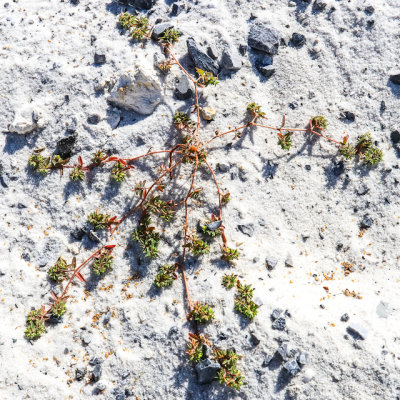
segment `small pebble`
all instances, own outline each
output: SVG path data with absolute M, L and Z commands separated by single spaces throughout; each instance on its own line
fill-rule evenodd
M 340 319 L 342 322 L 346 322 L 349 321 L 350 318 L 348 314 L 346 313 L 342 315 Z
M 200 111 L 202 118 L 208 121 L 210 121 L 214 119 L 216 114 L 216 111 L 211 107 L 204 107 L 200 108 Z
M 278 261 L 275 257 L 271 256 L 267 256 L 269 257 L 266 257 L 266 264 L 268 269 L 271 270 L 275 269 L 276 265 L 277 265 Z
M 278 317 L 272 324 L 272 328 L 276 330 L 281 330 L 281 331 L 285 329 L 286 325 L 286 319 L 282 317 Z
M 310 382 L 314 377 L 315 376 L 315 372 L 311 368 L 307 368 L 304 372 L 303 378 L 303 382 L 306 383 Z

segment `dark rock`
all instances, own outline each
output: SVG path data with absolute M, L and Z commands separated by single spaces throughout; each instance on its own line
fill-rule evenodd
M 311 166 L 309 165 L 305 165 L 305 169 L 308 171 L 311 171 Z
M 72 155 L 77 137 L 77 135 L 71 135 L 67 137 L 62 139 L 60 139 L 57 143 L 57 154 L 61 156 L 63 158 L 70 158 Z
M 390 79 L 391 82 L 395 84 L 400 85 L 400 74 L 393 74 L 395 75 L 391 75 L 389 79 Z
M 264 368 L 266 368 L 271 362 L 274 357 L 271 355 L 266 355 L 263 361 L 262 366 Z
M 75 371 L 75 379 L 79 381 L 81 381 L 85 376 L 87 372 L 86 366 L 81 368 L 77 368 Z
M 281 38 L 280 32 L 274 28 L 269 24 L 265 22 L 253 22 L 250 29 L 248 39 L 248 45 L 253 48 L 259 50 L 263 51 L 269 54 L 274 55 L 278 53 L 279 46 Z
M 261 340 L 257 338 L 257 336 L 253 333 L 251 333 L 250 336 L 250 343 L 254 346 L 256 346 L 260 344 Z
M 290 360 L 283 365 L 283 367 L 291 376 L 295 376 L 300 370 L 300 368 L 296 360 Z
M 381 101 L 380 108 L 380 112 L 383 113 L 386 109 L 386 105 L 385 101 Z
M 74 117 L 72 117 L 70 122 L 68 123 L 67 124 L 66 129 L 68 133 L 75 133 L 75 132 L 77 128 L 77 119 Z
M 375 10 L 373 6 L 369 5 L 371 6 L 368 6 L 364 9 L 365 13 L 371 15 L 373 14 Z
M 131 1 L 133 0 L 128 0 L 128 2 L 133 3 L 135 3 L 131 5 L 134 5 L 136 8 L 144 10 L 150 10 L 154 5 L 156 2 L 156 0 L 137 0 Z
M 189 79 L 186 74 L 182 74 L 182 75 L 176 78 L 176 84 L 175 88 L 174 95 L 178 100 L 185 100 L 190 99 L 193 95 L 193 91 L 190 80 Z
M 189 54 L 194 63 L 196 67 L 201 69 L 212 73 L 216 76 L 218 73 L 218 63 L 209 56 L 200 45 L 197 44 L 193 38 L 187 38 L 187 46 Z
M 209 230 L 214 231 L 218 229 L 222 224 L 222 220 L 217 220 L 219 221 L 214 221 L 208 224 L 207 227 Z
M 226 47 L 223 52 L 221 63 L 223 67 L 227 70 L 231 71 L 235 71 L 239 70 L 242 66 L 242 62 L 241 57 L 238 51 L 235 47 Z
M 174 3 L 171 8 L 171 16 L 176 16 L 180 14 L 185 9 L 185 5 L 183 2 L 182 4 Z
M 84 228 L 77 227 L 75 228 L 70 233 L 71 237 L 76 240 L 78 241 L 82 240 L 86 232 Z
M 76 5 L 80 3 L 80 0 L 70 0 L 71 4 Z
M 265 65 L 267 66 L 260 65 L 256 65 L 257 70 L 265 77 L 268 78 L 272 76 L 275 72 L 275 67 L 272 65 Z
M 364 327 L 357 323 L 353 322 L 351 323 L 350 323 L 347 329 L 347 330 L 352 336 L 356 338 L 360 338 L 364 340 L 368 337 L 368 331 Z
M 368 229 L 372 226 L 374 221 L 369 215 L 370 214 L 365 214 L 367 215 L 364 215 L 363 219 L 360 224 L 362 229 Z
M 134 393 L 133 393 L 131 389 L 127 388 L 125 390 L 125 396 L 128 397 L 133 396 Z
M 271 270 L 275 269 L 276 265 L 277 265 L 278 261 L 275 257 L 269 256 L 266 259 L 266 264 L 268 269 Z
M 95 357 L 91 357 L 89 361 L 89 365 L 93 366 L 102 364 L 103 360 L 99 359 L 101 358 Z
M 300 352 L 298 356 L 297 357 L 297 362 L 301 365 L 306 365 L 308 361 L 308 354 L 304 352 Z
M 254 230 L 254 225 L 251 223 L 248 224 L 238 225 L 238 229 L 244 234 L 250 237 L 253 236 Z
M 393 144 L 398 144 L 400 141 L 400 132 L 396 130 L 396 131 L 391 132 L 391 140 Z
M 99 381 L 102 374 L 102 369 L 101 365 L 96 365 L 92 372 L 92 380 L 93 382 L 97 382 Z
M 157 24 L 155 25 L 151 35 L 151 38 L 156 41 L 159 40 L 161 35 L 163 35 L 166 30 L 171 29 L 174 27 L 173 24 L 172 24 L 168 22 L 164 22 L 164 23 Z
M 212 44 L 207 47 L 207 54 L 214 60 L 216 60 L 220 58 L 220 52 L 216 46 L 215 44 Z
M 286 325 L 286 319 L 282 317 L 278 317 L 272 324 L 272 328 L 276 330 L 281 330 L 281 331 L 285 329 Z
M 341 114 L 342 119 L 347 120 L 351 122 L 354 122 L 355 118 L 355 114 L 351 112 L 347 111 L 346 111 Z
M 105 64 L 106 62 L 106 56 L 105 54 L 96 52 L 94 55 L 94 63 L 97 64 Z
M 317 11 L 323 11 L 327 6 L 327 2 L 324 0 L 316 0 L 313 5 L 313 9 Z
M 271 317 L 272 321 L 274 321 L 279 318 L 283 311 L 284 310 L 278 309 L 274 309 L 272 313 L 271 312 Z
M 306 38 L 304 35 L 297 33 L 293 33 L 292 36 L 291 40 L 294 47 L 299 47 L 299 48 L 303 46 L 306 42 Z
M 213 360 L 207 359 L 206 359 L 195 365 L 195 367 L 197 374 L 198 378 L 198 382 L 201 384 L 209 383 L 213 381 L 215 379 L 217 372 L 221 369 L 220 364 Z
M 218 162 L 217 167 L 219 171 L 225 173 L 223 172 L 228 172 L 230 168 L 230 165 L 225 163 L 219 163 Z
M 117 388 L 113 390 L 113 395 L 115 396 L 115 400 L 125 400 L 125 390 L 122 388 Z
M 340 319 L 342 322 L 347 322 L 350 318 L 348 314 L 346 313 L 342 315 Z
M 87 122 L 90 124 L 95 125 L 99 123 L 100 121 L 100 116 L 97 114 L 93 114 L 91 115 L 87 118 Z
M 92 35 L 91 34 L 90 41 L 92 46 L 95 42 L 96 42 L 97 38 L 96 36 Z
M 277 353 L 279 354 L 283 361 L 287 361 L 289 359 L 291 352 L 291 350 L 288 344 L 289 343 L 284 343 L 277 349 Z
M 345 169 L 345 165 L 344 161 L 340 161 L 336 163 L 334 163 L 332 170 L 333 174 L 337 177 L 344 173 Z
M 239 52 L 243 57 L 247 52 L 247 48 L 249 47 L 245 44 L 240 44 L 239 47 Z
M 104 391 L 106 388 L 106 387 L 105 383 L 101 382 L 97 384 L 95 389 L 97 393 Z
M 53 324 L 57 324 L 62 322 L 63 320 L 63 316 L 59 317 L 55 316 L 56 315 L 51 314 L 48 320 L 49 322 L 49 323 Z

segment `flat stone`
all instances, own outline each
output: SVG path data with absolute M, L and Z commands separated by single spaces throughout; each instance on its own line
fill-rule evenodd
M 290 360 L 283 365 L 283 367 L 291 376 L 295 376 L 300 370 L 300 366 L 298 364 L 296 360 Z
M 390 81 L 395 84 L 400 85 L 400 74 L 394 74 L 389 77 Z
M 210 44 L 207 48 L 207 54 L 214 60 L 215 60 L 219 59 L 221 55 L 220 52 L 215 44 Z
M 307 364 L 308 358 L 308 354 L 304 352 L 300 352 L 300 353 L 297 358 L 298 363 L 302 365 L 303 365 Z
M 263 51 L 269 54 L 274 55 L 278 53 L 279 46 L 281 38 L 280 32 L 274 28 L 269 24 L 265 22 L 253 22 L 250 28 L 248 39 L 248 45 L 253 48 L 259 50 Z
M 106 55 L 104 53 L 96 52 L 94 55 L 94 63 L 99 65 L 107 63 L 106 62 Z
M 197 374 L 198 378 L 198 382 L 201 384 L 209 383 L 213 381 L 215 379 L 217 372 L 221 369 L 220 364 L 213 360 L 209 359 L 205 359 L 199 363 L 197 363 L 195 367 Z
M 151 115 L 162 99 L 161 88 L 159 83 L 141 69 L 137 69 L 135 72 L 127 71 L 121 75 L 116 86 L 111 92 L 108 98 L 108 102 L 120 108 L 131 110 L 143 115 Z
M 201 46 L 195 42 L 194 38 L 187 38 L 187 46 L 189 54 L 193 62 L 196 67 L 205 71 L 211 72 L 215 77 L 218 73 L 219 66 L 217 61 L 211 58 Z
M 340 319 L 342 322 L 347 322 L 350 318 L 348 314 L 346 313 L 342 315 Z
M 175 82 L 176 82 L 175 88 L 174 95 L 178 100 L 186 100 L 192 98 L 194 93 L 192 88 L 192 84 L 186 74 L 181 74 L 180 76 L 176 78 Z
M 231 46 L 224 48 L 221 63 L 223 67 L 224 68 L 229 71 L 236 71 L 242 68 L 242 62 L 241 57 L 238 51 L 235 47 Z
M 97 125 L 100 121 L 101 119 L 99 115 L 97 114 L 92 114 L 88 116 L 87 121 L 89 124 L 93 125 Z
M 222 220 L 217 220 L 219 221 L 214 221 L 208 224 L 207 227 L 209 230 L 214 231 L 218 229 L 222 224 Z
M 276 266 L 278 262 L 278 259 L 272 256 L 268 256 L 267 258 L 266 256 L 266 264 L 268 269 L 271 270 L 275 269 Z
M 368 331 L 363 326 L 358 323 L 354 322 L 353 322 L 348 325 L 348 331 L 349 331 L 358 335 L 361 339 L 365 340 L 368 336 Z
M 283 312 L 283 310 L 279 309 L 278 307 L 276 310 L 275 308 L 271 314 L 271 319 L 274 321 L 280 317 Z
M 96 365 L 93 370 L 92 373 L 92 380 L 93 382 L 97 382 L 99 381 L 102 374 L 102 369 L 101 365 Z
M 174 25 L 169 22 L 163 22 L 165 23 L 160 23 L 155 25 L 152 32 L 151 37 L 153 40 L 157 41 L 159 40 L 161 35 L 163 35 L 166 30 L 174 28 Z
M 291 255 L 289 253 L 285 261 L 285 266 L 289 268 L 293 268 L 294 267 L 294 263 Z
M 259 72 L 265 77 L 268 78 L 272 76 L 275 72 L 276 71 L 274 66 L 272 65 L 265 65 L 267 66 L 261 65 L 257 65 L 256 67 Z
M 69 158 L 72 156 L 77 137 L 76 133 L 75 135 L 71 135 L 67 137 L 63 138 L 58 141 L 57 142 L 57 154 L 61 156 L 63 158 Z
M 75 373 L 75 379 L 79 381 L 81 381 L 85 376 L 87 372 L 87 368 L 85 367 L 79 367 L 81 368 L 76 368 Z
M 252 237 L 254 232 L 254 225 L 251 223 L 247 224 L 238 225 L 238 230 L 239 228 L 240 232 L 250 237 Z
M 294 47 L 298 47 L 299 48 L 303 46 L 306 42 L 306 38 L 304 35 L 297 33 L 293 33 L 292 36 L 291 40 Z
M 16 133 L 22 135 L 30 133 L 36 130 L 44 127 L 45 123 L 43 116 L 41 113 L 28 107 L 29 108 L 18 111 L 15 116 L 13 122 L 8 125 L 8 131 L 12 133 Z

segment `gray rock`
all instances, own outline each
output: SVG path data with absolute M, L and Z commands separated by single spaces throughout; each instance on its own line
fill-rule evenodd
M 393 144 L 397 144 L 400 143 L 400 132 L 396 130 L 396 131 L 391 132 L 391 140 Z
M 93 366 L 97 365 L 102 364 L 103 360 L 99 359 L 101 358 L 95 357 L 91 357 L 89 361 L 89 365 Z
M 218 62 L 210 57 L 199 44 L 197 44 L 193 38 L 187 38 L 187 46 L 189 54 L 194 63 L 196 67 L 205 71 L 213 73 L 216 76 L 218 73 Z
M 341 113 L 341 117 L 342 119 L 350 122 L 354 122 L 355 120 L 355 114 L 353 112 L 347 111 L 343 111 L 345 112 Z
M 257 70 L 265 77 L 268 78 L 272 76 L 275 72 L 276 70 L 274 66 L 272 65 L 256 65 Z
M 230 165 L 226 163 L 219 163 L 218 162 L 217 167 L 219 171 L 225 173 L 223 172 L 228 172 L 230 168 Z
M 353 322 L 349 324 L 347 330 L 348 328 L 349 333 L 354 333 L 364 340 L 368 337 L 368 330 L 358 323 L 354 322 Z
M 285 261 L 285 266 L 289 268 L 293 268 L 294 267 L 294 263 L 291 255 L 289 253 Z
M 235 47 L 230 46 L 224 48 L 221 63 L 223 67 L 227 70 L 232 71 L 236 71 L 242 68 L 242 62 L 241 57 L 238 51 Z
M 219 59 L 221 55 L 219 50 L 218 49 L 215 44 L 210 44 L 207 48 L 207 54 L 214 60 L 215 60 Z
M 87 121 L 89 124 L 96 125 L 100 122 L 101 119 L 99 115 L 97 114 L 90 114 L 92 115 L 88 116 Z
M 392 311 L 390 305 L 386 302 L 381 301 L 376 308 L 376 312 L 379 317 L 382 318 L 388 318 L 390 315 Z
M 76 368 L 75 373 L 75 379 L 79 381 L 81 381 L 85 376 L 87 372 L 87 368 L 85 367 L 79 367 L 81 368 Z
M 286 325 L 286 319 L 282 317 L 278 317 L 272 324 L 272 328 L 276 330 L 281 330 L 281 331 L 285 329 Z
M 214 231 L 218 229 L 222 224 L 223 221 L 221 220 L 217 220 L 219 221 L 214 221 L 208 224 L 207 227 L 209 230 Z
M 107 117 L 107 121 L 110 126 L 113 130 L 117 128 L 119 125 L 121 118 L 120 112 L 118 109 L 114 108 L 113 110 L 109 111 Z
M 99 65 L 107 63 L 106 62 L 106 55 L 104 53 L 100 52 L 95 52 L 94 57 L 94 63 Z
M 105 383 L 101 382 L 99 382 L 96 386 L 96 390 L 99 392 L 103 391 L 107 388 L 106 387 Z
M 151 38 L 156 41 L 158 41 L 159 40 L 161 35 L 163 35 L 166 30 L 174 28 L 174 25 L 169 22 L 163 22 L 165 23 L 160 23 L 155 25 L 151 35 Z
M 265 368 L 269 365 L 272 359 L 274 358 L 273 355 L 269 355 L 269 354 L 265 356 L 262 364 L 262 367 Z
M 251 333 L 250 336 L 250 343 L 254 346 L 256 346 L 260 344 L 261 340 L 253 333 Z
M 362 229 L 368 229 L 372 226 L 374 221 L 369 215 L 370 214 L 366 214 L 365 216 L 364 214 L 363 220 L 362 220 L 360 225 Z
M 173 3 L 171 9 L 171 16 L 175 16 L 179 15 L 183 10 L 184 12 L 185 7 L 185 3 Z
M 272 256 L 268 256 L 267 258 L 266 256 L 266 264 L 268 269 L 271 270 L 275 269 L 276 266 L 279 260 Z
M 208 359 L 206 359 L 195 365 L 195 367 L 197 374 L 198 378 L 198 382 L 201 384 L 209 383 L 213 381 L 215 379 L 217 372 L 221 369 L 220 365 L 216 361 Z
M 123 0 L 123 4 L 134 6 L 139 9 L 145 10 L 149 10 L 153 7 L 157 0 Z
M 275 308 L 271 314 L 271 318 L 273 322 L 274 321 L 280 317 L 283 312 L 283 310 L 282 310 L 278 308 L 276 310 Z
M 324 0 L 316 0 L 313 5 L 313 9 L 317 11 L 323 11 L 327 6 L 327 2 Z
M 45 126 L 45 121 L 41 113 L 36 110 L 34 110 L 30 107 L 20 110 L 16 114 L 12 123 L 8 125 L 8 132 L 15 133 L 23 135 L 30 133 Z
M 277 349 L 277 353 L 279 354 L 283 361 L 287 361 L 288 360 L 295 355 L 295 351 L 288 343 L 284 343 Z
M 400 85 L 400 74 L 393 74 L 395 75 L 391 75 L 389 79 L 390 79 L 391 82 L 395 84 Z
M 98 382 L 100 380 L 102 373 L 102 369 L 101 365 L 96 365 L 92 372 L 92 381 L 94 382 Z
M 117 388 L 113 390 L 113 393 L 115 400 L 125 400 L 125 390 L 122 388 Z
M 135 72 L 127 71 L 121 75 L 117 84 L 109 95 L 108 100 L 110 103 L 120 108 L 131 110 L 143 115 L 151 115 L 162 99 L 161 88 L 159 83 L 141 69 L 137 69 Z
M 303 46 L 306 42 L 306 38 L 304 35 L 297 33 L 293 33 L 292 36 L 291 40 L 294 47 L 299 47 L 299 48 Z
M 286 362 L 283 367 L 291 376 L 295 376 L 300 370 L 300 366 L 298 364 L 296 360 L 291 360 L 287 362 Z
M 174 96 L 179 100 L 186 100 L 192 98 L 193 94 L 192 84 L 187 75 L 185 74 L 181 74 L 180 76 L 175 79 L 176 83 L 175 87 Z
M 254 232 L 254 225 L 251 223 L 247 224 L 238 225 L 238 229 L 244 234 L 250 237 L 252 237 Z
M 300 365 L 304 365 L 307 364 L 308 360 L 308 354 L 304 352 L 300 352 L 300 353 L 297 357 L 297 361 Z
M 279 31 L 274 28 L 269 24 L 265 22 L 253 22 L 250 29 L 248 39 L 248 45 L 253 48 L 259 50 L 263 51 L 269 54 L 274 55 L 278 53 L 279 45 L 281 39 L 281 35 Z
M 65 138 L 61 139 L 57 142 L 57 154 L 61 156 L 63 158 L 69 158 L 72 156 L 75 144 L 77 137 L 76 133 L 75 135 L 71 135 Z
M 82 335 L 82 341 L 85 345 L 89 345 L 91 343 L 91 339 L 88 335 L 84 334 L 86 335 Z
M 346 313 L 342 315 L 340 319 L 342 322 L 347 322 L 350 318 L 348 314 Z

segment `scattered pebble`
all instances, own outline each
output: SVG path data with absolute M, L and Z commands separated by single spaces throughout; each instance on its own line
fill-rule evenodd
M 391 75 L 389 79 L 390 79 L 391 82 L 395 84 L 400 85 L 400 74 L 394 74 L 396 75 Z
M 81 368 L 76 368 L 75 373 L 75 379 L 79 381 L 81 381 L 85 376 L 87 372 L 87 368 L 85 367 L 79 367 Z
M 276 266 L 278 262 L 278 259 L 272 256 L 267 256 L 266 259 L 266 264 L 268 269 L 271 270 L 275 269 Z
M 272 65 L 256 65 L 257 70 L 265 77 L 268 78 L 272 76 L 275 72 L 276 71 L 274 66 Z
M 239 225 L 237 226 L 241 233 L 242 233 L 250 237 L 252 237 L 254 232 L 254 225 L 251 223 L 247 224 L 245 224 Z
M 202 107 L 201 109 L 200 107 L 200 112 L 203 119 L 210 121 L 213 120 L 216 114 L 216 111 L 211 107 Z
M 291 40 L 294 47 L 298 47 L 299 48 L 303 46 L 306 42 L 306 38 L 304 35 L 297 33 L 293 33 L 292 36 Z
M 91 342 L 91 338 L 87 335 L 82 335 L 82 341 L 85 345 L 89 345 Z
M 274 321 L 280 317 L 283 312 L 283 310 L 277 308 L 276 310 L 275 308 L 271 314 L 271 318 L 273 322 Z
M 96 125 L 100 122 L 101 119 L 99 115 L 97 114 L 90 114 L 92 115 L 88 116 L 87 121 L 89 124 Z
M 102 374 L 102 369 L 101 365 L 96 365 L 93 370 L 92 373 L 92 380 L 93 382 L 97 382 L 99 381 Z
M 400 143 L 400 132 L 396 130 L 397 131 L 392 131 L 391 134 L 391 140 L 393 144 L 397 144 Z
M 368 337 L 368 330 L 358 323 L 354 322 L 353 322 L 348 325 L 348 329 L 349 333 L 354 333 L 364 340 Z
M 345 169 L 345 165 L 343 161 L 338 161 L 340 162 L 334 163 L 332 170 L 334 176 L 338 177 L 344 173 Z
M 257 337 L 254 333 L 251 333 L 250 336 L 250 343 L 254 346 L 256 346 L 260 344 L 261 340 L 258 338 Z
M 249 33 L 248 40 L 248 45 L 253 48 L 259 50 L 263 51 L 269 54 L 274 55 L 278 53 L 279 46 L 281 38 L 281 33 L 266 22 L 257 22 L 252 23 Z
M 160 23 L 155 25 L 152 32 L 151 37 L 153 40 L 157 41 L 161 38 L 159 37 L 162 36 L 166 30 L 174 28 L 173 24 L 172 24 L 168 22 L 163 22 L 165 23 Z
M 185 100 L 190 99 L 193 95 L 193 91 L 191 82 L 187 76 L 186 74 L 181 74 L 180 76 L 175 79 L 175 87 L 174 96 L 179 100 Z
M 218 162 L 217 167 L 219 171 L 225 173 L 223 172 L 228 172 L 230 168 L 230 165 L 226 163 L 219 163 Z
M 212 72 L 215 77 L 218 73 L 219 66 L 217 61 L 211 58 L 201 46 L 195 42 L 194 38 L 187 38 L 187 46 L 189 54 L 194 63 L 196 67 L 205 71 Z
M 308 383 L 309 382 L 313 379 L 315 375 L 315 371 L 313 369 L 309 368 L 308 368 L 304 371 L 303 378 L 304 379 L 302 379 L 304 383 Z
M 362 229 L 368 229 L 372 226 L 374 221 L 369 215 L 370 214 L 366 214 L 365 216 L 364 214 L 363 220 L 362 220 L 360 225 Z
M 300 353 L 297 357 L 297 362 L 302 365 L 306 365 L 308 361 L 308 354 L 304 352 L 300 352 Z
M 316 0 L 313 5 L 314 10 L 319 11 L 323 11 L 327 6 L 327 2 L 324 0 Z
M 208 229 L 212 231 L 214 231 L 218 229 L 222 224 L 223 221 L 222 220 L 218 220 L 216 221 L 210 222 L 207 226 Z
M 346 313 L 342 315 L 340 319 L 342 322 L 346 322 L 349 321 L 350 318 L 348 314 Z
M 63 158 L 69 158 L 72 156 L 77 137 L 76 133 L 75 135 L 71 135 L 65 138 L 61 139 L 57 142 L 57 154 L 61 156 Z
M 242 68 L 242 62 L 241 57 L 238 51 L 235 47 L 231 46 L 224 47 L 221 63 L 223 67 L 227 70 L 232 71 L 236 71 Z
M 354 122 L 355 120 L 355 114 L 353 112 L 347 111 L 343 111 L 345 112 L 341 113 L 341 118 L 350 122 Z
M 298 364 L 296 360 L 289 360 L 291 361 L 287 361 L 283 366 L 283 367 L 291 376 L 295 376 L 300 370 L 300 366 Z
M 104 53 L 96 52 L 94 55 L 94 64 L 96 64 L 101 65 L 106 63 L 106 55 Z
M 294 267 L 294 263 L 291 255 L 289 253 L 285 261 L 285 266 L 289 268 L 293 268 Z
M 282 317 L 278 317 L 272 324 L 272 328 L 276 330 L 280 330 L 281 331 L 285 329 L 286 325 L 286 319 Z

